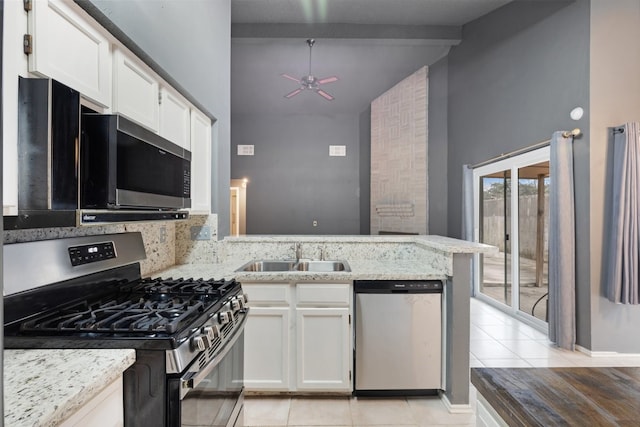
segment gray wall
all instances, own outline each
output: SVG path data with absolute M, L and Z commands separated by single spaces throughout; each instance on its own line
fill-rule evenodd
M 359 115 L 270 115 L 266 114 L 246 115 L 235 114 L 232 125 L 233 140 L 232 161 L 233 179 L 248 178 L 247 193 L 247 234 L 360 234 L 359 215 Z M 237 144 L 254 144 L 255 156 L 237 156 Z M 329 145 L 346 145 L 346 157 L 329 157 Z M 315 219 L 318 223 L 316 228 L 311 224 Z
M 591 283 L 592 351 L 614 351 L 640 354 L 640 341 L 637 337 L 637 327 L 640 323 L 640 305 L 615 305 L 605 297 L 605 270 L 602 260 L 606 253 L 606 245 L 610 232 L 607 226 L 607 198 L 611 193 L 611 187 L 607 186 L 606 178 L 611 174 L 612 137 L 611 128 L 627 122 L 640 120 L 640 51 L 639 47 L 640 33 L 640 2 L 636 0 L 616 0 L 614 8 L 609 0 L 591 0 L 590 99 L 591 134 L 590 163 Z
M 524 147 L 549 138 L 554 130 L 581 128 L 584 135 L 574 143 L 574 171 L 576 187 L 576 242 L 578 334 L 578 344 L 590 349 L 589 194 L 589 112 L 578 123 L 569 119 L 569 112 L 576 106 L 589 106 L 589 0 L 578 0 L 573 2 L 516 1 L 463 27 L 463 42 L 452 49 L 449 56 L 448 107 L 448 235 L 454 237 L 461 236 L 461 185 L 463 164 L 474 164 L 505 152 Z
M 448 58 L 446 57 L 429 67 L 428 134 L 428 205 L 429 209 L 428 216 L 428 228 L 429 234 L 442 235 L 447 236 L 447 211 L 448 195 L 447 172 L 448 134 Z
M 371 154 L 371 107 L 369 106 L 365 111 L 360 114 L 359 127 L 359 145 L 360 149 L 359 174 L 360 185 L 359 183 L 360 211 L 359 219 L 360 223 L 360 234 L 366 235 L 370 233 L 370 194 Z
M 230 0 L 201 0 L 179 1 L 172 0 L 130 1 L 89 0 L 94 5 L 208 111 L 217 121 L 213 128 L 212 167 L 212 211 L 219 214 L 218 237 L 229 235 L 230 135 L 230 35 L 231 31 L 230 16 Z

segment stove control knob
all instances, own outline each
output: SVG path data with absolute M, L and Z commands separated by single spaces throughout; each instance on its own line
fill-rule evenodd
M 242 308 L 246 308 L 248 305 L 248 298 L 247 294 L 240 294 L 238 297 L 239 302 L 240 300 L 241 306 Z
M 209 341 L 209 342 L 213 342 L 217 337 L 220 337 L 220 330 L 218 325 L 215 325 L 211 326 L 207 326 L 203 327 L 202 331 L 207 337 Z
M 237 299 L 234 299 L 230 301 L 230 305 L 233 312 L 237 312 L 238 311 L 242 308 L 242 304 L 241 300 Z
M 219 312 L 218 316 L 219 324 L 224 325 L 231 322 L 232 320 L 232 312 L 229 311 Z
M 193 349 L 199 351 L 203 351 L 210 347 L 210 343 L 208 337 L 205 335 L 199 335 L 194 337 L 193 337 L 191 342 L 192 344 Z

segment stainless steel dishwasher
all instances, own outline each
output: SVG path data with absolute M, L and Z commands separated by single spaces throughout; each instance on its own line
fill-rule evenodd
M 441 281 L 433 280 L 409 281 L 395 280 L 391 281 L 354 281 L 355 303 L 354 394 L 358 396 L 368 396 L 427 395 L 437 393 L 442 387 L 442 299 L 443 285 Z

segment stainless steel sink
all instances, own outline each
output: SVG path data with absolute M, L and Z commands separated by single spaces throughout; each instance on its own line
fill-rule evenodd
M 341 261 L 309 260 L 305 259 L 300 261 L 292 260 L 254 260 L 245 264 L 235 271 L 256 272 L 285 272 L 289 271 L 310 272 L 336 272 L 340 271 L 351 272 L 350 267 L 346 261 Z
M 252 261 L 244 265 L 235 271 L 262 272 L 270 272 L 291 271 L 293 270 L 297 262 L 296 260 L 261 260 L 257 261 Z
M 346 261 L 323 261 L 315 260 L 305 261 L 307 260 L 298 262 L 295 266 L 295 269 L 299 271 L 320 272 L 350 271 L 350 268 Z

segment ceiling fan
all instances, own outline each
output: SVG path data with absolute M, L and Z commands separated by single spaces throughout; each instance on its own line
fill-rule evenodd
M 307 39 L 306 42 L 309 47 L 309 70 L 308 75 L 304 76 L 299 79 L 287 74 L 281 74 L 282 77 L 292 80 L 298 83 L 300 87 L 283 96 L 288 99 L 290 99 L 304 90 L 312 90 L 327 100 L 332 101 L 334 97 L 320 88 L 321 85 L 334 82 L 338 80 L 338 77 L 334 76 L 319 79 L 312 75 L 311 68 L 312 48 L 315 42 L 315 39 Z

